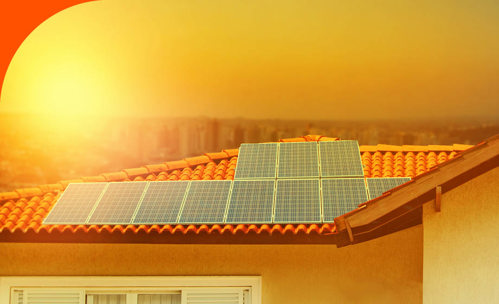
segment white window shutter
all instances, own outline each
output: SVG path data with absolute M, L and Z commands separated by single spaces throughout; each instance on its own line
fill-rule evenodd
M 181 294 L 139 294 L 137 304 L 181 304 Z
M 204 289 L 189 289 L 183 290 L 182 295 L 182 304 L 244 304 L 243 299 L 243 290 L 239 288 L 239 290 L 231 288 L 206 288 Z
M 67 289 L 37 288 L 30 289 L 23 289 L 23 300 L 22 304 L 85 304 L 85 293 L 83 289 Z
M 23 304 L 23 300 L 24 292 L 25 291 L 17 289 L 13 291 L 12 298 L 12 304 Z
M 253 303 L 251 301 L 251 294 L 249 289 L 245 289 L 244 291 L 243 289 L 243 303 L 245 304 L 249 304 Z

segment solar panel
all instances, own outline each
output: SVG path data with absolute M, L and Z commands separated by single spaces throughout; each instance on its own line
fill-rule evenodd
M 257 180 L 253 181 L 241 180 L 237 180 L 233 182 L 233 187 L 228 210 L 226 222 L 229 223 L 272 223 L 272 215 L 275 180 Z
M 150 182 L 136 215 L 132 222 L 136 224 L 176 223 L 179 211 L 189 182 L 187 181 L 159 181 L 157 182 Z
M 360 203 L 367 201 L 367 192 L 363 178 L 335 178 L 333 179 L 322 179 L 323 210 L 324 214 L 324 222 L 333 222 L 335 217 L 337 217 L 355 209 Z
M 398 178 L 367 178 L 367 183 L 369 192 L 370 200 L 380 196 L 385 192 L 398 186 L 410 180 L 410 177 L 400 177 Z
M 69 184 L 46 218 L 43 222 L 45 224 L 61 224 L 65 223 L 84 224 L 98 199 L 106 186 L 106 183 L 75 183 L 73 184 Z
M 317 142 L 293 142 L 291 143 L 281 143 L 279 149 L 279 157 L 278 178 L 288 178 L 319 177 L 318 153 Z
M 345 140 L 346 141 L 341 141 L 319 142 L 320 155 L 321 161 L 321 177 L 347 177 L 364 176 L 362 164 L 360 156 L 360 152 L 357 141 Z
M 266 143 L 264 144 L 242 144 L 239 149 L 238 159 L 235 172 L 235 179 L 244 179 L 267 178 L 275 178 L 276 174 L 277 143 Z
M 319 181 L 318 179 L 301 180 L 295 179 L 291 180 L 277 180 L 277 186 L 274 223 L 308 223 L 321 222 L 320 192 Z
M 190 185 L 180 217 L 179 222 L 186 224 L 190 223 L 195 224 L 223 223 L 229 193 L 232 182 L 227 180 L 212 180 L 208 181 L 192 181 Z
M 143 192 L 147 182 L 119 182 L 117 183 L 109 183 L 107 188 L 97 206 L 92 214 L 88 223 L 93 224 L 129 224 L 135 211 Z

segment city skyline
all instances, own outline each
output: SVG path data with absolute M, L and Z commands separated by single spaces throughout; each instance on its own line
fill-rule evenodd
M 499 133 L 499 123 L 475 121 L 451 120 L 417 123 L 404 121 L 362 122 L 275 120 L 221 119 L 205 117 L 160 119 L 124 118 L 90 120 L 83 124 L 76 123 L 68 124 L 63 128 L 32 115 L 8 115 L 0 113 L 0 156 L 0 188 L 5 191 L 34 186 L 41 183 L 52 183 L 61 180 L 93 175 L 168 161 L 173 161 L 206 153 L 238 148 L 241 143 L 272 142 L 287 138 L 298 137 L 311 134 L 357 140 L 362 145 L 390 144 L 395 145 L 433 145 L 476 144 L 486 138 Z

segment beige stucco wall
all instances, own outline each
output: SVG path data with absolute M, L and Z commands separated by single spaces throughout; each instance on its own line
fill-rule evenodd
M 260 275 L 262 279 L 262 295 L 264 304 L 322 303 L 422 303 L 422 225 L 361 244 L 339 248 L 333 245 L 158 245 L 124 244 L 32 244 L 0 243 L 0 276 L 11 275 L 197 275 Z
M 499 303 L 499 167 L 488 172 L 442 195 L 442 209 L 440 213 L 435 212 L 433 202 L 425 204 L 423 212 L 424 242 L 423 296 L 425 304 L 436 303 Z

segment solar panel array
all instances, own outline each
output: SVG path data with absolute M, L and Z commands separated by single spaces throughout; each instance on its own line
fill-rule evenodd
M 361 203 L 379 196 L 384 192 L 411 179 L 409 178 L 364 178 L 359 148 L 356 141 L 335 141 L 331 142 L 310 142 L 255 144 L 241 144 L 234 180 L 131 182 L 70 184 L 61 196 L 44 221 L 44 224 L 159 224 L 284 223 L 310 223 L 333 222 L 334 218 L 353 210 Z

